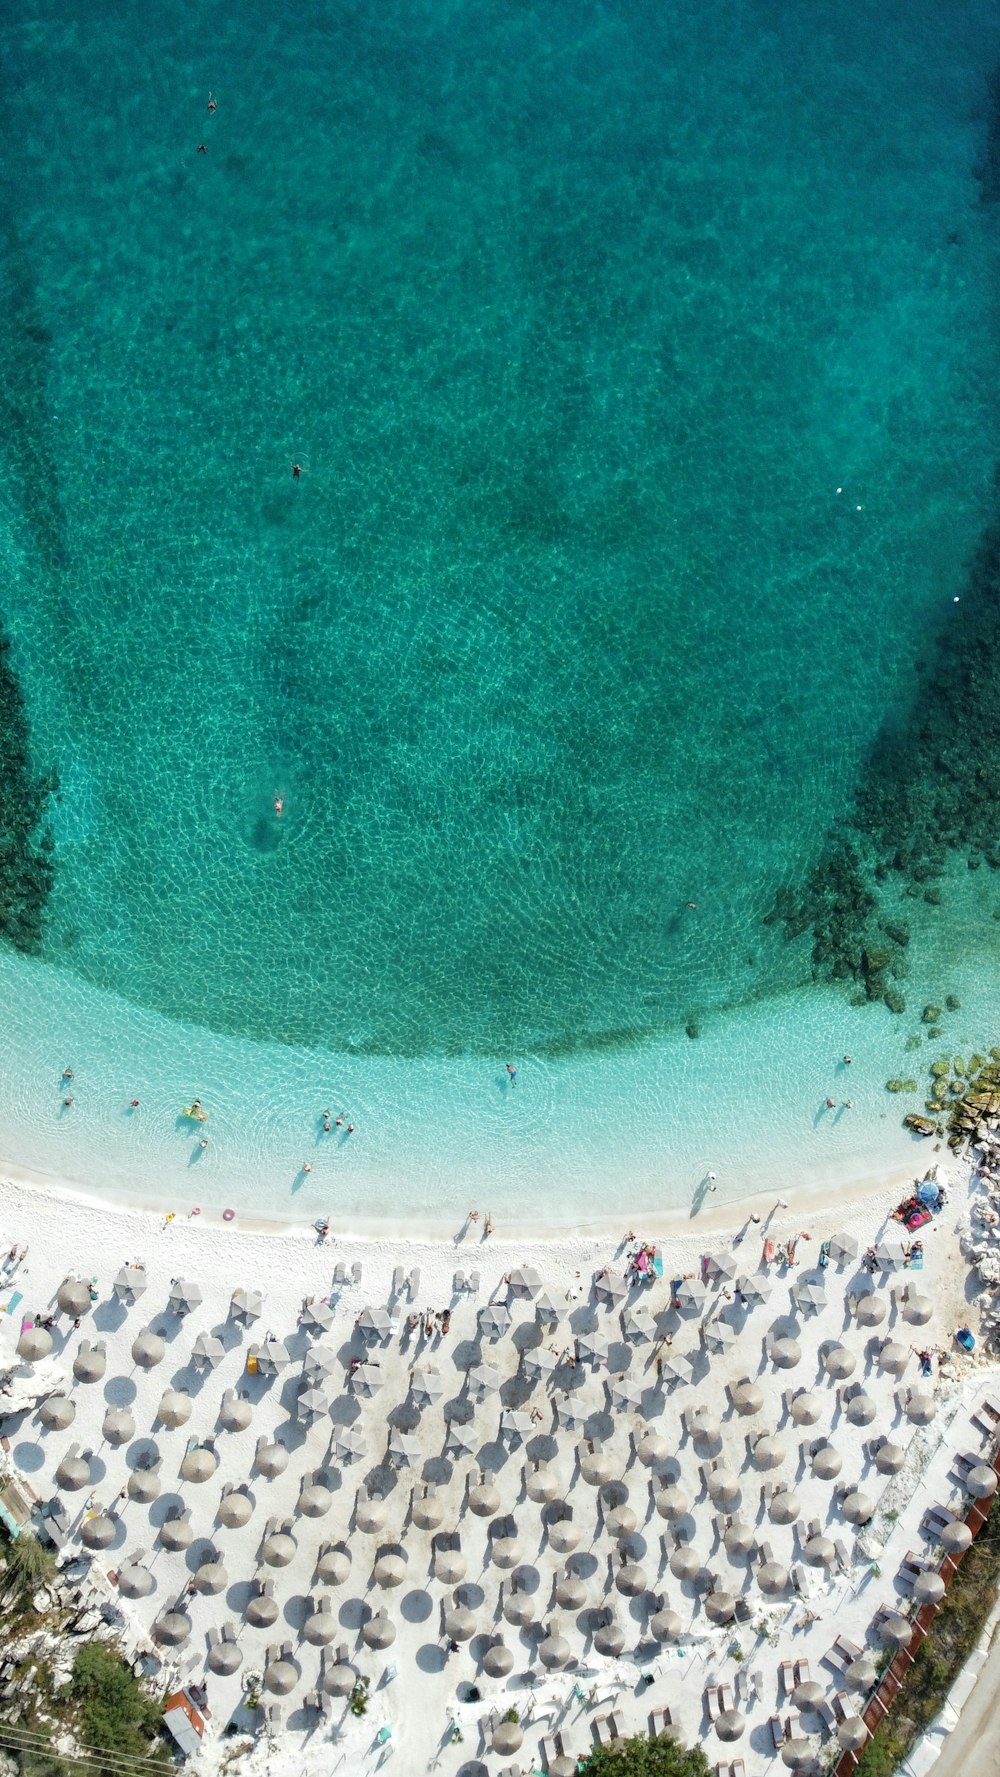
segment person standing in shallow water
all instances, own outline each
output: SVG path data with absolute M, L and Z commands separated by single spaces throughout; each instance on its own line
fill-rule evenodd
M 509 1080 L 510 1085 L 512 1089 L 516 1086 L 517 1073 L 517 1069 L 514 1064 L 506 1063 L 506 1070 Z

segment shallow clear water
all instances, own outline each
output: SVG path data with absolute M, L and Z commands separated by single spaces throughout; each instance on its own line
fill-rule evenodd
M 399 0 L 381 7 L 190 4 L 165 14 L 29 3 L 4 27 L 2 347 L 14 420 L 1 440 L 4 598 L 39 760 L 62 774 L 47 964 L 187 1024 L 340 1056 L 538 1058 L 560 1127 L 574 1115 L 573 1054 L 628 1049 L 786 990 L 803 978 L 803 952 L 760 924 L 778 885 L 801 876 L 850 794 L 875 731 L 912 694 L 912 665 L 949 605 L 988 512 L 997 450 L 995 225 L 973 173 L 987 130 L 985 80 L 1000 51 L 993 4 L 810 5 L 425 5 Z M 623 1106 L 653 1063 L 607 1076 Z

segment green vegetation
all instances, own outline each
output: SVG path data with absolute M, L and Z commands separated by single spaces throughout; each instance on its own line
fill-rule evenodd
M 16 1581 L 22 1603 L 29 1604 L 34 1594 L 54 1577 L 55 1571 L 55 1558 L 53 1552 L 40 1543 L 35 1535 L 25 1532 L 8 1544 L 6 1553 L 7 1573 L 11 1581 Z
M 868 1743 L 857 1766 L 856 1777 L 891 1777 L 912 1747 L 938 1714 L 952 1685 L 976 1645 L 983 1626 L 1000 1589 L 1000 1497 L 998 1493 L 980 1535 L 954 1574 L 947 1594 L 916 1656 L 889 1714 Z
M 79 1736 L 87 1747 L 116 1759 L 149 1757 L 160 1730 L 161 1712 L 159 1704 L 150 1697 L 116 1651 L 104 1642 L 95 1641 L 84 1644 L 76 1654 L 65 1697 L 76 1706 Z M 163 1747 L 162 1762 L 168 1765 L 171 1756 Z
M 369 1679 L 365 1676 L 361 1676 L 356 1682 L 349 1701 L 349 1710 L 352 1715 L 359 1717 L 366 1715 L 368 1707 L 368 1701 Z
M 596 1749 L 587 1756 L 579 1767 L 582 1777 L 711 1777 L 711 1768 L 705 1755 L 699 1747 L 684 1749 L 668 1735 L 653 1740 L 640 1736 L 621 1741 L 607 1748 Z

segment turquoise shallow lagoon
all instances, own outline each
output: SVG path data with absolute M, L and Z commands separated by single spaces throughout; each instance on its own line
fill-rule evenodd
M 520 1214 L 559 1199 L 597 1206 L 614 1176 L 647 1201 L 683 1200 L 725 1138 L 746 1181 L 811 1160 L 860 1170 L 880 1156 L 899 1107 L 813 1130 L 814 1098 L 841 1048 L 864 1049 L 874 1077 L 897 1071 L 904 1022 L 807 981 L 810 950 L 761 923 L 779 887 L 799 882 L 852 797 L 875 735 L 912 707 L 917 662 L 935 647 L 995 501 L 998 277 L 988 78 L 1000 55 L 993 3 L 786 6 L 773 0 L 623 5 L 186 5 L 153 13 L 30 2 L 2 27 L 0 599 L 40 766 L 58 770 L 53 886 L 40 959 L 4 962 L 9 1051 L 0 1111 L 11 1159 L 126 1189 L 181 1188 L 191 1171 L 172 1119 L 195 1092 L 214 1107 L 200 1190 L 230 1196 L 241 1168 L 259 1208 L 282 1209 L 321 1108 L 338 1096 L 359 1127 L 344 1164 L 345 1206 L 377 1208 L 390 1187 L 424 1209 L 475 1182 Z M 989 993 L 1000 940 L 984 872 L 915 923 L 908 991 Z M 82 1082 L 70 1119 L 52 1118 L 52 1082 L 71 1058 Z M 137 1091 L 150 1115 L 119 1122 L 119 1099 Z

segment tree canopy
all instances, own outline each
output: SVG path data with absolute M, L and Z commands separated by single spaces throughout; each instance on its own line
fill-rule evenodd
M 639 1736 L 621 1740 L 609 1747 L 596 1749 L 589 1754 L 580 1768 L 581 1777 L 711 1777 L 711 1768 L 700 1747 L 686 1749 L 667 1734 L 653 1739 Z

